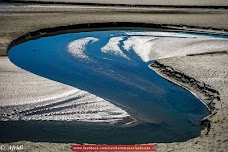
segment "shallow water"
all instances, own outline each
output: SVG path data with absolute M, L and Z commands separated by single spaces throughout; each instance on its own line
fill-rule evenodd
M 126 111 L 140 123 L 135 126 L 126 127 L 114 126 L 105 126 L 97 124 L 86 124 L 74 122 L 41 122 L 37 121 L 25 122 L 18 121 L 12 122 L 0 122 L 0 129 L 5 131 L 0 141 L 6 142 L 14 140 L 26 140 L 39 141 L 62 142 L 89 143 L 138 143 L 161 142 L 183 141 L 198 136 L 200 132 L 199 123 L 202 118 L 209 114 L 207 108 L 193 95 L 188 91 L 167 81 L 148 68 L 148 65 L 154 61 L 147 60 L 146 54 L 135 51 L 133 45 L 127 48 L 126 43 L 132 35 L 126 33 L 126 31 L 101 31 L 99 32 L 86 32 L 65 34 L 32 40 L 18 45 L 12 48 L 9 52 L 9 58 L 13 63 L 22 68 L 38 75 L 67 84 L 80 89 L 87 91 L 116 104 Z M 149 35 L 156 38 L 163 37 L 170 37 L 189 38 L 182 35 L 177 35 Z M 137 35 L 142 36 L 148 37 L 148 35 Z M 15 132 L 17 135 L 12 138 Z M 41 133 L 36 131 L 41 129 Z

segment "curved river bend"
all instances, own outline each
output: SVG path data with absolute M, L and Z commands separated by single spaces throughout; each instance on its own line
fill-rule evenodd
M 11 126 L 20 136 L 16 140 L 48 141 L 55 142 L 94 143 L 139 143 L 183 141 L 198 136 L 200 133 L 199 121 L 210 113 L 207 108 L 193 95 L 188 91 L 167 81 L 147 67 L 156 58 L 175 56 L 175 47 L 177 52 L 182 50 L 181 54 L 185 54 L 189 49 L 185 46 L 193 44 L 198 45 L 195 41 L 201 41 L 206 46 L 204 43 L 211 40 L 211 36 L 189 34 L 156 32 L 136 31 L 100 31 L 98 32 L 91 32 L 73 33 L 47 37 L 29 41 L 18 45 L 12 48 L 9 52 L 9 57 L 12 62 L 18 66 L 26 70 L 49 79 L 64 83 L 89 92 L 113 103 L 125 110 L 138 121 L 133 125 L 128 126 L 108 125 L 102 125 L 94 123 L 88 123 L 57 121 L 26 121 L 4 122 L 5 125 L 1 124 L 1 128 L 5 129 L 9 136 L 11 129 L 3 126 Z M 161 51 L 166 49 L 166 53 Z M 41 133 L 36 131 L 41 129 Z M 22 129 L 27 127 L 26 131 Z

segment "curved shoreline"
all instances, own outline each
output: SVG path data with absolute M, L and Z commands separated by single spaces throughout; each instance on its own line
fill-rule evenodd
M 201 137 L 197 137 L 189 140 L 189 141 L 186 142 L 191 142 L 197 140 L 198 142 L 199 138 L 201 138 Z M 164 146 L 164 144 L 158 144 L 159 149 Z M 184 144 L 185 142 L 180 142 Z M 47 144 L 51 146 L 52 144 Z M 179 84 L 182 87 L 184 86 Z M 178 85 L 178 83 L 174 83 Z M 194 93 L 195 91 L 192 92 L 195 95 Z M 169 144 L 165 144 L 165 145 L 169 145 Z M 180 144 L 180 143 L 177 143 L 177 144 Z M 173 142 L 172 145 L 174 144 Z M 164 59 L 165 60 L 165 59 Z M 156 72 L 156 71 L 155 72 Z M 186 88 L 185 88 L 186 89 Z M 189 89 L 188 90 L 189 90 Z M 191 90 L 190 90 L 191 91 Z M 176 143 L 175 143 L 176 144 Z
M 33 32 L 30 32 L 24 35 L 19 37 L 9 43 L 7 50 L 8 51 L 14 46 L 25 42 L 30 40 L 34 40 L 39 38 L 51 36 L 68 33 L 75 32 L 82 32 L 106 30 L 115 29 L 127 29 L 125 30 L 134 29 L 138 29 L 151 30 L 167 32 L 181 32 L 192 33 L 196 32 L 200 34 L 201 33 L 206 33 L 204 32 L 208 30 L 209 34 L 215 35 L 219 35 L 223 36 L 228 35 L 228 32 L 224 30 L 218 29 L 214 29 L 214 32 L 210 32 L 208 28 L 197 27 L 193 27 L 191 26 L 185 29 L 179 29 L 183 26 L 173 25 L 168 25 L 153 24 L 147 23 L 127 22 L 110 22 L 106 23 L 97 23 L 79 24 L 63 26 L 48 28 L 41 29 Z M 213 115 L 213 111 L 209 106 L 207 102 L 200 97 L 194 92 L 197 91 L 187 87 L 176 80 L 164 75 L 160 71 L 153 68 L 152 69 L 152 64 L 148 66 L 148 67 L 162 77 L 167 80 L 174 84 L 179 86 L 189 91 L 203 103 L 211 113 L 208 117 L 212 115 Z M 202 32 L 198 31 L 191 30 L 189 29 L 194 28 L 198 29 L 203 30 Z M 191 54 L 188 56 L 192 56 Z M 154 61 L 158 63 L 160 62 Z
M 105 22 L 103 23 L 96 23 L 78 24 L 63 26 L 58 26 L 56 27 L 39 29 L 39 30 L 27 33 L 15 39 L 10 42 L 7 48 L 7 52 L 14 46 L 27 41 L 36 39 L 44 37 L 52 36 L 62 34 L 76 32 L 100 31 L 103 30 L 103 31 L 112 29 L 117 30 L 117 29 L 126 30 L 132 30 L 130 29 L 139 30 L 152 30 L 166 32 L 177 32 L 196 33 L 194 32 L 201 34 L 205 33 L 213 35 L 219 35 L 224 36 L 228 35 L 228 30 L 215 28 L 211 28 L 199 27 L 182 25 L 162 24 L 143 23 L 137 22 Z M 197 31 L 191 30 L 193 29 L 198 29 Z
M 215 136 L 209 133 L 209 136 L 203 136 L 192 139 L 186 142 L 179 143 L 165 144 L 158 144 L 158 147 L 159 151 L 166 151 L 170 150 L 177 151 L 197 151 L 205 151 L 205 147 L 207 151 L 216 151 L 218 147 L 215 146 L 219 144 L 222 144 L 223 140 L 221 141 L 216 141 L 221 139 L 217 136 L 220 135 Z M 178 24 L 171 24 L 167 25 L 175 30 L 185 30 L 191 32 L 199 32 L 198 30 L 202 31 L 202 33 L 207 33 L 206 31 L 210 32 L 214 29 L 212 28 L 211 28 L 207 25 L 203 25 L 203 26 L 207 26 L 207 28 L 200 26 L 187 26 L 188 25 L 190 25 L 188 21 L 185 26 L 183 23 L 182 25 Z M 70 144 L 66 145 L 66 144 L 43 143 L 34 143 L 28 142 L 22 141 L 24 142 L 17 142 L 19 143 L 23 143 L 25 144 L 25 148 L 31 148 L 31 150 L 34 150 L 34 147 L 39 148 L 39 147 L 45 149 L 54 150 L 50 147 L 54 147 L 59 146 L 65 145 L 64 149 L 61 150 L 67 151 L 71 151 L 70 148 Z M 27 33 L 30 31 L 34 31 L 30 29 L 29 30 L 25 30 L 22 32 L 19 30 L 21 30 L 19 27 L 18 31 L 19 31 L 18 33 L 14 32 L 12 36 L 8 39 L 6 39 L 11 41 L 11 40 L 21 35 L 25 35 L 22 33 Z M 224 33 L 224 31 L 227 32 L 227 27 L 223 25 L 225 27 L 221 28 L 217 28 L 220 32 L 218 33 Z M 220 128 L 220 130 L 223 134 L 224 130 L 225 129 Z M 223 147 L 227 150 L 227 144 Z M 44 27 L 43 25 L 39 25 L 41 29 L 42 28 Z M 213 27 L 217 26 L 211 24 L 212 27 Z M 209 142 L 209 137 L 212 141 Z M 5 43 L 8 45 L 9 41 Z M 192 27 L 194 29 L 189 29 L 189 27 L 191 28 Z M 147 19 L 149 23 L 151 21 Z M 51 24 L 55 26 L 55 23 Z M 7 21 L 6 25 L 7 27 L 7 23 L 9 24 Z M 205 31 L 203 29 L 203 28 L 207 30 Z M 69 24 L 71 23 L 67 23 L 65 24 Z M 3 38 L 5 38 L 3 34 Z M 200 23 L 198 20 L 197 23 L 198 21 L 200 25 Z M 36 29 L 37 27 L 33 28 Z M 225 123 L 224 121 L 221 122 Z M 46 145 L 47 147 L 43 146 Z M 26 26 L 29 27 L 29 25 Z M 174 26 L 177 25 L 177 27 Z M 166 21 L 169 22 L 171 21 Z
M 203 91 L 198 88 L 193 86 L 195 82 L 191 82 L 187 83 L 183 82 L 174 76 L 173 77 L 169 76 L 171 74 L 168 72 L 163 72 L 164 69 L 169 68 L 173 68 L 169 66 L 165 66 L 165 65 L 160 63 L 157 61 L 155 61 L 155 62 L 147 66 L 149 67 L 149 68 L 165 79 L 170 82 L 181 87 L 190 92 L 202 102 L 207 108 L 210 112 L 210 114 L 202 119 L 203 120 L 207 119 L 211 117 L 215 114 L 216 114 L 217 109 L 214 106 L 214 99 L 213 97 L 208 99 L 208 100 L 202 98 L 205 97 L 209 97 L 201 92 Z M 218 102 L 220 100 L 220 96 L 218 91 L 217 90 L 213 90 L 216 92 L 217 96 L 219 98 Z M 188 76 L 183 73 L 181 76 L 184 77 L 188 77 L 191 79 L 195 79 Z M 179 73 L 179 71 L 175 71 L 175 69 L 174 68 L 172 73 Z M 208 86 L 210 85 L 206 85 L 208 84 L 203 83 L 204 86 Z M 200 83 L 199 81 L 195 80 L 196 81 Z M 205 90 L 207 90 L 206 88 Z
M 112 23 L 119 23 L 123 22 L 134 23 L 141 23 L 144 28 L 147 24 L 149 29 L 154 27 L 149 25 L 158 25 L 164 27 L 170 28 L 171 30 L 180 31 L 192 32 L 196 31 L 199 33 L 212 33 L 216 34 L 227 35 L 228 25 L 226 20 L 228 12 L 227 10 L 219 10 L 219 9 L 214 12 L 209 9 L 197 11 L 193 9 L 177 9 L 173 8 L 171 9 L 172 13 L 166 8 L 160 8 L 156 9 L 152 8 L 131 8 L 129 12 L 125 7 L 126 11 L 122 11 L 117 7 L 113 7 L 113 10 L 107 10 L 107 8 L 98 7 L 95 9 L 88 9 L 82 6 L 78 7 L 72 5 L 70 11 L 68 7 L 63 5 L 33 4 L 34 8 L 29 4 L 17 5 L 20 3 L 10 3 L 6 4 L 0 2 L 2 11 L 0 18 L 3 22 L 0 23 L 1 28 L 0 31 L 1 38 L 0 41 L 0 56 L 7 56 L 7 48 L 11 42 L 19 37 L 25 36 L 26 33 L 37 31 L 41 29 L 51 29 L 55 27 L 65 27 L 66 25 L 69 27 L 77 24 L 81 24 Z M 50 12 L 49 6 L 52 8 Z M 70 28 L 64 28 L 67 30 Z
M 0 57 L 0 69 L 2 70 L 0 76 L 0 87 L 2 91 L 0 93 L 0 121 L 19 121 L 17 120 L 28 121 L 32 120 L 47 121 L 51 120 L 66 121 L 93 122 L 94 123 L 99 122 L 102 124 L 121 126 L 134 121 L 136 120 L 132 117 L 124 110 L 117 105 L 115 105 L 109 101 L 98 97 L 90 93 L 49 79 L 33 74 L 18 67 L 12 63 L 10 61 L 7 57 Z M 105 119 L 104 121 L 100 120 L 100 111 Z M 59 113 L 52 109 L 57 109 L 61 109 Z M 87 111 L 86 111 L 84 107 L 87 107 Z M 114 113 L 119 113 L 115 115 Z
M 188 91 L 202 102 L 207 108 L 210 112 L 210 114 L 212 110 L 210 108 L 207 104 L 207 103 L 202 100 L 204 99 L 202 99 L 198 96 L 197 95 L 194 91 L 179 83 L 174 80 L 171 80 L 173 79 L 169 77 L 164 75 L 163 73 L 162 75 L 160 70 L 162 69 L 157 69 L 150 67 L 154 64 L 151 64 L 147 66 L 157 74 L 168 81 L 174 84 L 179 86 Z
M 175 145 L 179 151 L 186 149 L 189 151 L 225 151 L 228 149 L 227 142 L 227 112 L 227 81 L 228 81 L 227 77 L 228 71 L 224 71 L 224 67 L 228 66 L 227 58 L 228 54 L 215 54 L 211 55 L 211 54 L 195 56 L 176 57 L 158 60 L 158 62 L 166 67 L 172 67 L 174 71 L 182 72 L 186 75 L 194 78 L 200 82 L 208 84 L 214 88 L 214 89 L 219 91 L 219 97 L 222 99 L 216 100 L 210 99 L 203 94 L 201 91 L 190 87 L 190 89 L 207 104 L 209 105 L 210 109 L 212 109 L 212 114 L 204 118 L 204 120 L 209 120 L 211 124 L 211 128 L 209 134 L 207 135 L 205 129 L 200 136 L 192 139 L 186 142 L 175 143 L 167 144 L 168 145 L 162 144 L 159 145 L 159 150 L 164 151 L 168 148 L 173 149 Z M 186 87 L 189 87 L 190 85 L 177 80 L 173 77 L 168 76 L 165 72 L 163 73 L 159 72 L 163 68 L 155 68 L 155 72 L 156 70 L 161 75 L 162 75 L 167 79 L 171 79 L 172 81 L 177 82 Z

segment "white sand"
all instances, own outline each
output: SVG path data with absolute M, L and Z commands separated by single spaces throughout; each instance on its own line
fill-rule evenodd
M 121 120 L 125 118 L 130 118 L 127 112 L 121 109 L 107 101 L 101 98 L 82 90 L 41 77 L 28 72 L 17 67 L 9 61 L 8 57 L 1 57 L 0 60 L 0 109 L 1 107 L 0 116 L 1 114 L 0 120 L 6 121 L 11 120 L 51 120 L 70 121 L 97 122 L 102 122 L 112 124 L 116 123 Z M 35 113 L 39 110 L 39 114 Z
M 103 47 L 101 48 L 101 52 L 105 53 L 114 54 L 114 55 L 123 57 L 129 60 L 129 59 L 123 52 L 120 48 L 119 45 L 121 40 L 122 42 L 123 38 L 124 37 L 113 37 L 111 38 L 110 38 L 109 42 Z
M 146 33 L 140 32 L 134 32 L 130 33 L 130 32 L 127 34 L 132 35 L 143 35 L 145 34 L 144 38 L 136 36 L 131 36 L 125 43 L 125 47 L 126 49 L 131 48 L 133 48 L 137 54 L 141 57 L 143 61 L 147 62 L 151 60 L 155 60 L 158 59 L 171 57 L 176 56 L 185 56 L 191 54 L 206 52 L 217 52 L 226 50 L 227 47 L 228 49 L 228 40 L 226 39 L 215 38 L 211 37 L 207 37 L 190 34 L 182 34 L 162 32 L 144 32 Z M 170 36 L 168 37 L 155 37 L 157 36 Z M 153 35 L 154 36 L 149 36 L 149 35 Z
M 85 47 L 89 42 L 93 43 L 99 40 L 99 39 L 92 37 L 88 37 L 80 39 L 70 42 L 67 47 L 68 48 L 68 52 L 72 54 L 74 57 L 88 59 L 88 56 L 82 51 L 85 51 Z
M 129 35 L 128 39 L 123 41 L 123 36 L 112 37 L 106 45 L 101 48 L 101 52 L 106 53 L 112 54 L 118 56 L 120 56 L 129 60 L 130 58 L 121 49 L 119 45 L 121 40 L 123 42 L 123 46 L 126 51 L 133 51 L 145 62 L 153 60 L 172 57 L 177 56 L 183 56 L 200 53 L 218 52 L 227 51 L 228 45 L 228 40 L 226 39 L 207 36 L 198 35 L 167 32 L 126 32 L 126 35 Z M 82 48 L 81 45 L 81 41 L 84 41 L 86 39 L 90 40 L 92 38 L 88 37 L 73 41 L 75 45 L 70 44 L 70 53 L 74 52 L 73 55 L 82 58 L 89 58 L 82 52 L 86 49 L 84 43 Z M 80 42 L 78 46 L 77 42 Z

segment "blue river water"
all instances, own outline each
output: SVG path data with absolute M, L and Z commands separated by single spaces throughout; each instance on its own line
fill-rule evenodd
M 136 126 L 123 127 L 117 126 L 107 126 L 96 124 L 72 122 L 58 122 L 53 121 L 49 122 L 45 121 L 41 122 L 37 121 L 25 122 L 18 121 L 14 122 L 0 122 L 0 128 L 5 130 L 5 137 L 3 143 L 12 140 L 27 140 L 38 141 L 61 142 L 88 143 L 118 143 L 122 144 L 131 143 L 166 142 L 179 141 L 184 141 L 200 135 L 200 120 L 209 114 L 209 112 L 204 104 L 188 91 L 180 87 L 169 82 L 158 75 L 147 66 L 154 61 L 144 62 L 134 50 L 126 51 L 124 48 L 124 42 L 130 37 L 123 31 L 100 31 L 98 32 L 87 32 L 63 34 L 31 40 L 13 47 L 9 52 L 9 59 L 16 65 L 35 74 L 84 90 L 107 100 L 119 106 L 126 111 L 139 122 Z M 112 37 L 122 37 L 118 44 L 119 47 L 129 59 L 110 53 L 101 52 L 101 48 L 105 46 Z M 97 38 L 96 42 L 89 41 L 83 46 L 78 51 L 79 56 L 73 55 L 69 51 L 68 47 L 70 42 L 89 37 Z M 18 135 L 13 137 L 12 129 Z

